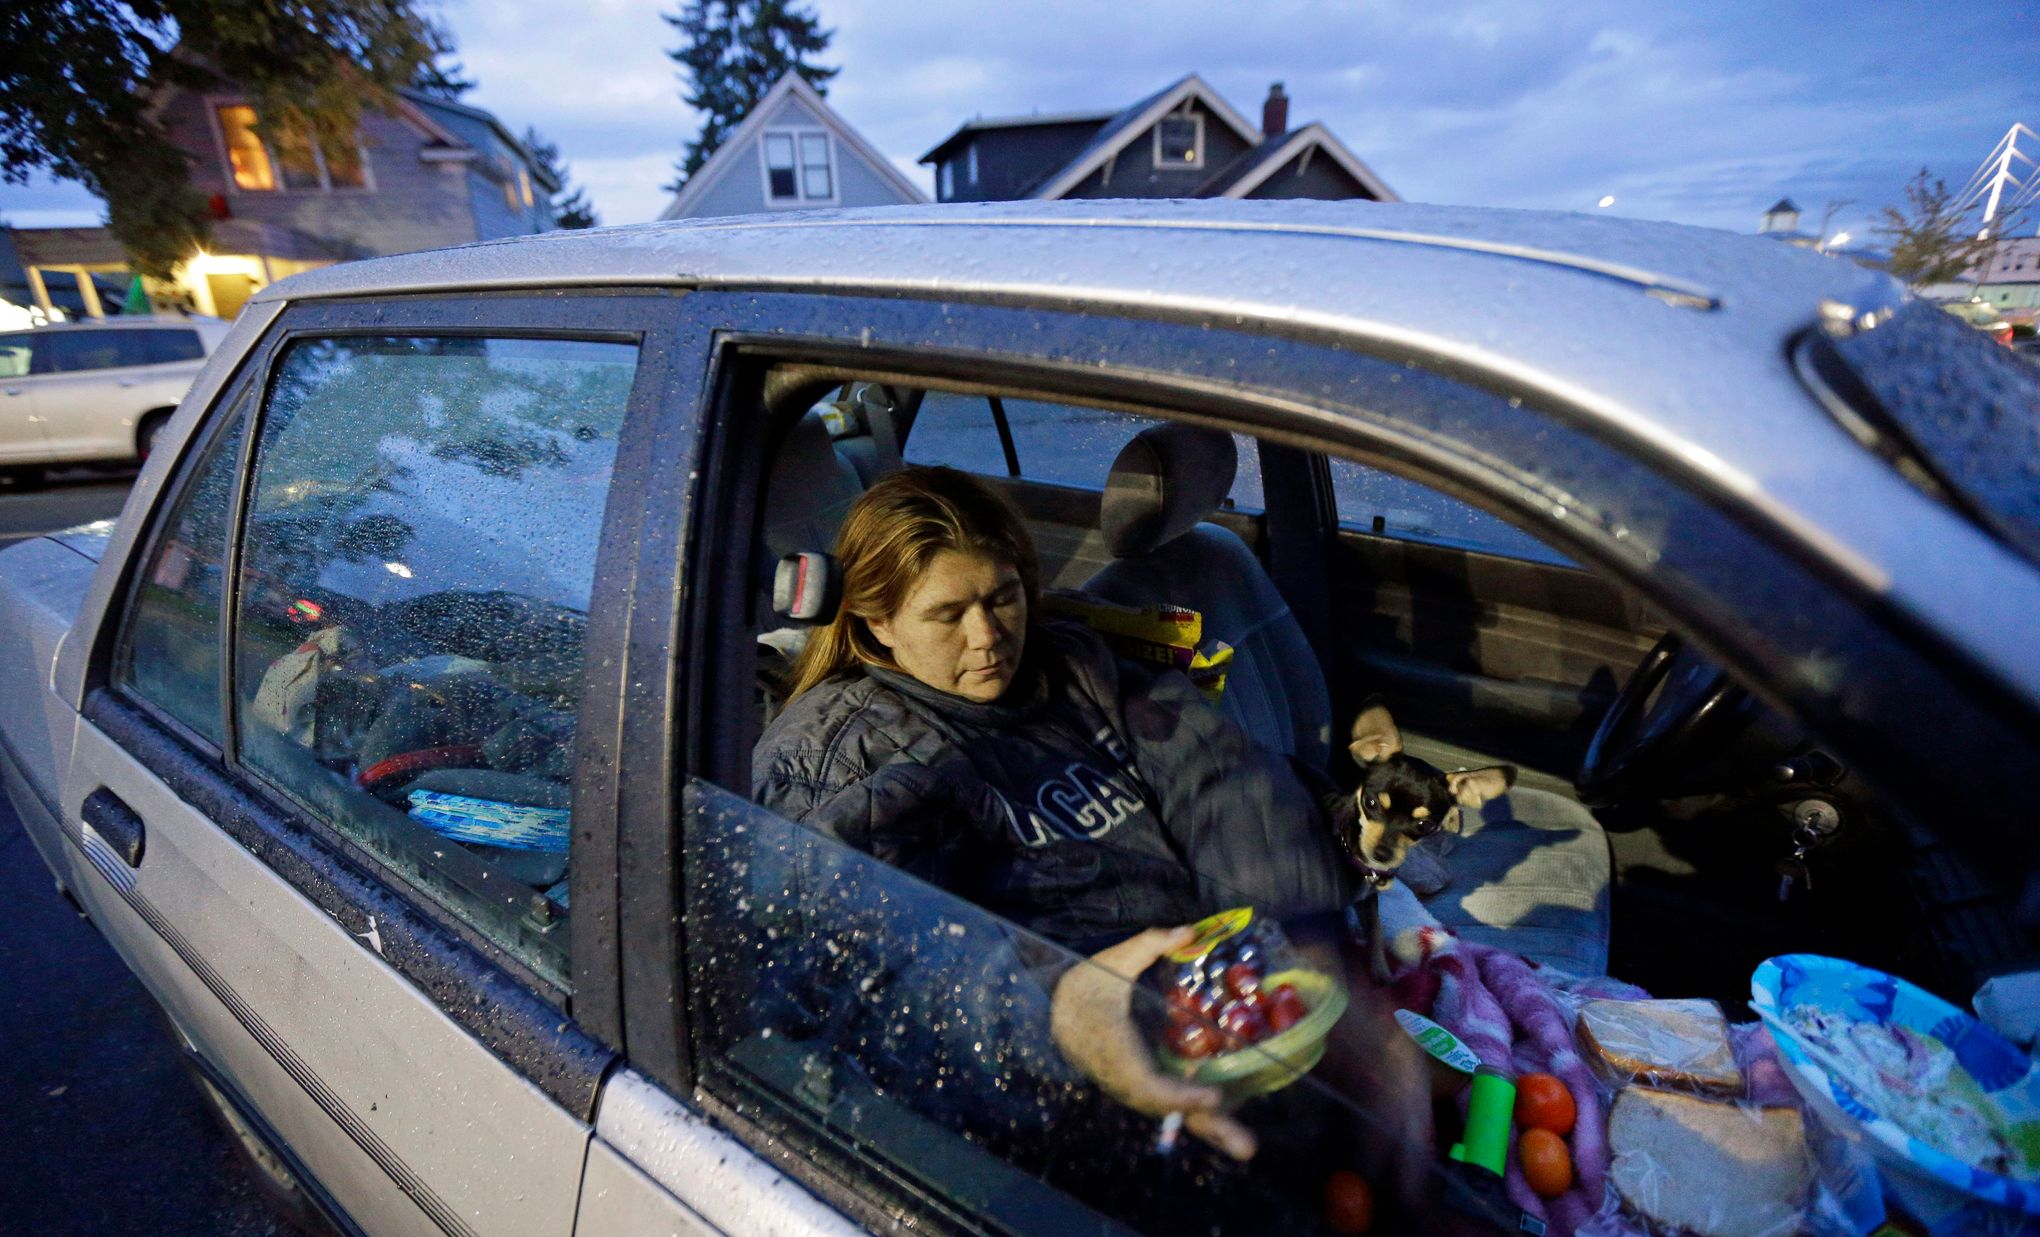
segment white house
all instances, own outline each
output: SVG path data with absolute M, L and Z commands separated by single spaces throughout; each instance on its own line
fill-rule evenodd
M 734 215 L 778 210 L 925 203 L 929 198 L 853 128 L 794 70 L 782 76 L 657 217 L 663 220 Z

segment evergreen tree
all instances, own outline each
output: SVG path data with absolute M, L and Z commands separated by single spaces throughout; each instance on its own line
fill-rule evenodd
M 110 228 L 141 274 L 163 279 L 210 238 L 205 201 L 189 186 L 190 158 L 174 145 L 148 105 L 154 87 L 172 85 L 201 90 L 228 83 L 248 96 L 267 135 L 289 134 L 316 142 L 336 156 L 352 148 L 362 109 L 388 105 L 391 93 L 447 48 L 446 36 L 422 13 L 416 0 L 207 0 L 8 0 L 0 22 L 0 180 L 24 184 L 35 170 L 80 183 L 107 203 Z
M 523 143 L 535 161 L 560 188 L 552 200 L 556 227 L 563 229 L 583 229 L 598 226 L 600 221 L 578 185 L 568 192 L 569 171 L 556 144 L 544 139 L 535 128 L 528 127 L 523 137 Z
M 1991 242 L 1976 236 L 1977 227 L 1966 209 L 1957 206 L 1944 182 L 1933 177 L 1923 167 L 1906 186 L 1906 208 L 1884 207 L 1877 230 L 1893 247 L 1889 272 L 1915 286 L 1954 281 L 1985 255 Z
M 803 10 L 797 0 L 689 0 L 679 14 L 664 17 L 684 36 L 684 46 L 668 54 L 680 65 L 686 103 L 707 115 L 700 134 L 688 144 L 675 181 L 667 190 L 677 190 L 708 159 L 778 79 L 792 68 L 821 94 L 839 69 L 811 64 L 807 58 L 824 53 L 834 33 L 821 28 L 817 14 Z
M 456 61 L 444 65 L 436 58 L 420 65 L 410 83 L 411 88 L 444 100 L 455 102 L 477 87 L 477 81 L 464 77 L 464 65 Z

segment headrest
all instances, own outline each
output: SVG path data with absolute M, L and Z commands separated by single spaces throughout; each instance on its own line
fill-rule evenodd
M 774 460 L 767 486 L 763 533 L 766 549 L 774 559 L 793 552 L 832 549 L 836 531 L 863 488 L 854 469 L 838 455 L 823 416 L 810 410 L 791 427 Z
M 1142 430 L 1122 449 L 1110 470 L 1102 500 L 1100 529 L 1112 554 L 1119 558 L 1149 553 L 1182 535 L 1213 513 L 1230 491 L 1237 466 L 1237 451 L 1229 433 L 1183 424 L 1165 424 Z
M 772 600 L 773 611 L 784 618 L 813 623 L 826 623 L 832 618 L 841 596 L 840 571 L 833 557 L 817 552 L 800 552 L 784 556 L 775 567 Z

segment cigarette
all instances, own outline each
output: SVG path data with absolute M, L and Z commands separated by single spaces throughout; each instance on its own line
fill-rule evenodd
M 1172 1153 L 1178 1141 L 1185 1119 L 1182 1111 L 1172 1111 L 1163 1118 L 1154 1150 L 1159 1154 L 1167 1155 Z

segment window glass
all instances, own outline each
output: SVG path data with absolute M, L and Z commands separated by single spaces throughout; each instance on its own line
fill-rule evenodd
M 939 164 L 940 196 L 941 200 L 951 200 L 955 195 L 955 160 L 945 160 Z
M 329 185 L 334 188 L 365 188 L 365 172 L 360 150 L 352 141 L 331 150 L 322 150 Z
M 826 199 L 833 196 L 830 173 L 828 139 L 826 133 L 801 134 L 800 141 L 803 194 L 808 199 Z
M 237 187 L 244 190 L 272 190 L 276 188 L 274 171 L 267 151 L 254 129 L 256 118 L 254 108 L 244 105 L 231 105 L 218 108 L 217 115 L 225 144 L 232 176 Z
M 197 331 L 171 329 L 154 329 L 122 333 L 128 337 L 126 348 L 132 364 L 164 364 L 202 359 L 205 353 Z
M 1425 542 L 1565 566 L 1574 566 L 1571 560 L 1502 519 L 1427 486 L 1348 460 L 1333 458 L 1330 464 L 1339 521 L 1343 527 Z
M 318 162 L 313 143 L 308 135 L 300 131 L 288 131 L 272 135 L 274 149 L 283 187 L 290 190 L 317 190 L 322 184 Z
M 229 424 L 216 434 L 195 466 L 187 489 L 181 494 L 133 594 L 132 608 L 116 655 L 114 678 L 125 690 L 145 700 L 217 746 L 225 747 L 220 705 L 220 620 L 224 591 L 225 549 L 231 524 L 234 482 L 246 416 L 237 409 Z
M 1079 966 L 1130 1009 L 1137 1034 L 1158 1043 L 1171 1017 L 1160 991 L 1106 975 L 1076 954 L 882 862 L 706 783 L 689 785 L 684 829 L 689 990 L 699 998 L 696 1055 L 704 1085 L 732 1096 L 770 1095 L 785 1123 L 904 1175 L 966 1213 L 997 1217 L 1003 1232 L 1100 1232 L 1118 1224 L 1149 1233 L 1322 1232 L 1326 1183 L 1334 1174 L 1379 1173 L 1395 1145 L 1377 1111 L 1397 1088 L 1421 1109 L 1430 1105 L 1419 1073 L 1354 1089 L 1358 1104 L 1336 1085 L 1345 1068 L 1339 1060 L 1299 1077 L 1268 1061 L 1290 1084 L 1243 1103 L 1234 1113 L 1259 1142 L 1258 1155 L 1241 1164 L 1186 1135 L 1158 1151 L 1159 1123 L 1104 1096 L 1063 1057 L 1049 1033 L 1051 995 L 1064 973 Z M 1329 1052 L 1380 1062 L 1380 1037 L 1400 1034 L 1353 986 L 1356 1003 L 1331 1031 Z
M 40 372 L 77 372 L 118 367 L 134 363 L 121 337 L 132 333 L 108 329 L 82 329 L 52 332 L 42 338 L 37 350 L 47 355 L 47 366 L 37 366 Z
M 0 336 L 0 378 L 22 377 L 30 372 L 32 348 L 31 337 L 25 333 Z
M 244 762 L 561 986 L 565 986 L 570 781 L 580 665 L 600 525 L 637 354 L 633 345 L 555 340 L 381 337 L 297 343 L 282 360 L 263 416 L 243 542 L 235 646 L 237 743 Z
M 1027 479 L 1102 491 L 1116 454 L 1141 430 L 1164 423 L 1155 418 L 1043 401 L 1010 398 L 1001 400 L 1019 464 L 1019 475 Z M 985 397 L 932 391 L 925 396 L 902 454 L 908 463 L 944 464 L 975 473 L 1003 476 L 1009 472 L 989 401 Z M 1257 452 L 1253 438 L 1234 434 L 1239 462 L 1229 497 L 1236 509 L 1258 511 L 1265 507 Z
M 1201 124 L 1195 117 L 1173 117 L 1160 120 L 1157 129 L 1157 162 L 1164 166 L 1193 166 L 1201 161 Z
M 763 143 L 771 197 L 775 199 L 796 198 L 799 193 L 795 172 L 794 143 L 791 135 L 782 133 L 767 133 Z

